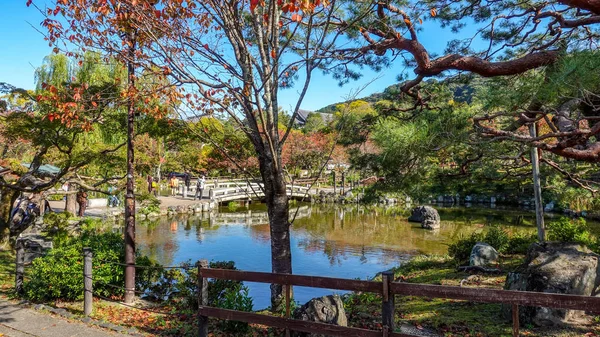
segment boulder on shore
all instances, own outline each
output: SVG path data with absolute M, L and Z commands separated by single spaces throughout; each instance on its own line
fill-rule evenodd
M 498 261 L 499 255 L 496 249 L 490 245 L 482 242 L 477 242 L 474 246 L 471 251 L 470 258 L 470 266 L 483 266 L 481 267 L 488 266 L 494 264 Z
M 420 206 L 414 208 L 411 215 L 408 219 L 408 221 L 415 222 L 420 222 L 422 228 L 429 229 L 437 229 L 441 226 L 439 213 L 433 207 L 427 206 Z
M 553 242 L 537 243 L 530 246 L 524 263 L 516 272 L 508 274 L 504 289 L 511 290 L 528 291 L 561 294 L 596 296 L 600 293 L 600 274 L 599 255 L 592 252 L 585 247 L 577 244 Z M 589 318 L 584 311 L 536 307 L 522 307 L 520 311 L 520 320 L 524 323 L 532 323 L 538 326 L 547 326 L 562 325 L 566 323 L 578 323 L 587 322 Z
M 348 323 L 344 308 L 342 299 L 337 295 L 331 295 L 312 299 L 301 307 L 295 310 L 293 314 L 294 319 L 302 320 L 312 322 L 332 324 L 340 326 L 347 326 Z M 291 336 L 300 337 L 324 337 L 324 335 L 299 332 L 294 332 Z

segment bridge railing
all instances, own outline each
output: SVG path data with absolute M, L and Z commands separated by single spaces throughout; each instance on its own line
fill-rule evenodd
M 264 196 L 262 189 L 263 184 L 254 183 L 252 184 L 244 183 L 246 184 L 237 184 L 234 183 L 226 185 L 229 187 L 220 187 L 216 189 L 214 188 L 209 191 L 209 196 L 211 200 L 229 199 L 233 200 L 239 197 L 243 198 L 244 197 L 252 198 L 257 196 L 260 197 Z M 309 188 L 303 186 L 287 185 L 286 192 L 291 196 L 300 197 L 309 196 Z

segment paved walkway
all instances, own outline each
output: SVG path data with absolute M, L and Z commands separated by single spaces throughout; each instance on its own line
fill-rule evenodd
M 124 334 L 102 330 L 85 324 L 80 322 L 73 322 L 48 314 L 36 312 L 36 310 L 25 308 L 0 298 L 0 336 L 21 337 L 29 337 L 33 336 L 46 337 L 73 337 L 77 336 L 96 337 L 116 336 Z
M 193 200 L 193 198 L 185 198 L 185 199 L 180 196 L 175 197 L 171 197 L 159 196 L 158 198 L 161 202 L 160 209 L 166 209 L 169 207 L 183 206 L 187 206 L 196 204 L 210 202 L 206 197 L 201 200 Z M 101 217 L 107 214 L 108 211 L 114 211 L 123 210 L 123 205 L 115 208 L 101 207 L 90 207 L 86 208 L 85 216 Z M 65 209 L 65 200 L 60 200 L 58 201 L 49 201 L 50 206 L 54 211 L 59 212 Z M 136 204 L 136 207 L 139 207 L 139 204 Z

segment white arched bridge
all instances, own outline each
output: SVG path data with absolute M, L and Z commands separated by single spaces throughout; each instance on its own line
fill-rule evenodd
M 249 182 L 245 180 L 229 180 L 231 181 L 219 182 L 206 182 L 203 195 L 213 201 L 221 203 L 230 201 L 243 200 L 260 199 L 264 197 L 264 193 L 262 188 L 263 184 L 255 182 Z M 293 199 L 308 199 L 310 196 L 318 193 L 317 189 L 309 189 L 308 187 L 291 184 L 287 184 L 287 196 Z M 196 184 L 192 183 L 187 193 L 187 197 L 195 195 L 196 191 Z M 179 194 L 183 195 L 184 186 L 180 186 L 179 190 Z

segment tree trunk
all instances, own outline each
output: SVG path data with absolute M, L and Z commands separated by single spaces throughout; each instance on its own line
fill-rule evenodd
M 71 193 L 66 195 L 65 212 L 67 212 L 73 215 L 77 214 L 77 208 L 76 195 L 75 193 Z M 77 189 L 76 185 L 72 183 L 68 183 L 68 192 L 75 192 Z
M 288 274 L 292 274 L 292 266 L 288 196 L 287 197 L 286 188 L 283 172 L 276 169 L 270 155 L 264 156 L 259 156 L 261 172 L 264 184 L 264 189 L 269 218 L 271 245 L 272 273 Z M 271 284 L 271 307 L 273 312 L 279 312 L 284 310 L 285 304 L 284 289 L 283 285 Z
M 6 188 L 1 190 L 0 195 L 0 245 L 4 246 L 7 243 L 10 236 L 10 227 L 11 213 L 14 204 L 20 192 Z
M 125 205 L 125 256 L 125 303 L 132 303 L 135 298 L 135 204 L 134 184 L 135 180 L 134 163 L 134 142 L 135 103 L 133 97 L 129 96 L 127 120 L 127 175 Z M 131 89 L 135 87 L 135 77 L 133 60 L 135 56 L 135 34 L 133 31 L 130 35 L 131 44 L 129 48 L 128 77 L 130 91 L 130 95 L 134 92 Z
M 538 234 L 538 239 L 540 242 L 544 242 L 546 238 L 544 220 L 543 205 L 541 187 L 540 179 L 539 162 L 539 158 L 538 149 L 535 147 L 531 147 L 531 159 L 533 175 L 533 181 L 535 201 L 536 219 L 536 223 Z M 529 127 L 530 136 L 534 138 L 537 137 L 536 125 L 533 122 Z

